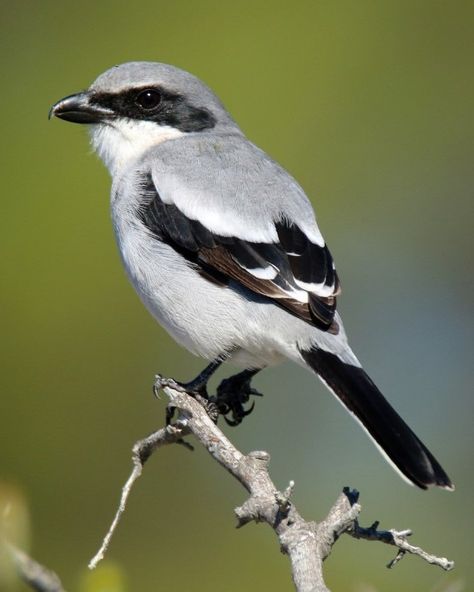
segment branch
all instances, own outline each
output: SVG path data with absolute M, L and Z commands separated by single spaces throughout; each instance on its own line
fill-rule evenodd
M 304 520 L 290 499 L 294 485 L 292 481 L 282 493 L 277 489 L 270 477 L 268 469 L 270 455 L 263 451 L 254 451 L 245 455 L 236 448 L 211 419 L 205 409 L 198 401 L 177 385 L 164 387 L 164 391 L 170 400 L 169 407 L 178 411 L 178 418 L 175 423 L 159 430 L 133 445 L 133 470 L 122 491 L 119 507 L 112 524 L 99 550 L 89 564 L 90 569 L 94 568 L 103 557 L 126 506 L 127 500 L 135 482 L 142 473 L 143 465 L 153 452 L 164 445 L 176 443 L 191 447 L 182 437 L 192 434 L 217 462 L 239 481 L 249 494 L 248 498 L 235 512 L 239 528 L 252 521 L 265 522 L 273 528 L 278 537 L 281 550 L 290 557 L 293 581 L 298 592 L 329 592 L 323 580 L 322 564 L 331 551 L 333 545 L 342 533 L 347 533 L 354 537 L 380 541 L 397 547 L 399 551 L 396 557 L 388 566 L 392 567 L 407 553 L 415 554 L 447 570 L 453 569 L 454 563 L 444 558 L 439 558 L 409 544 L 405 539 L 412 531 L 377 531 L 378 522 L 365 529 L 359 526 L 357 519 L 361 510 L 358 500 L 359 495 L 357 491 L 345 488 L 325 519 L 318 524 Z
M 147 437 L 135 443 L 132 450 L 132 455 L 133 469 L 127 481 L 123 487 L 119 505 L 113 521 L 105 537 L 99 550 L 87 566 L 93 570 L 103 558 L 111 540 L 113 534 L 126 508 L 127 501 L 132 488 L 135 482 L 141 475 L 144 464 L 154 451 L 167 444 L 178 443 L 186 445 L 182 439 L 183 436 L 189 434 L 190 432 L 185 425 L 178 421 L 175 425 L 169 425 L 153 433 Z
M 4 543 L 12 559 L 18 573 L 25 583 L 38 592 L 65 592 L 60 580 L 56 573 L 48 569 L 34 560 L 25 553 L 10 543 Z
M 437 565 L 446 571 L 451 571 L 454 567 L 454 562 L 443 557 L 438 557 L 428 553 L 419 547 L 414 546 L 408 543 L 407 538 L 413 534 L 411 530 L 398 531 L 391 529 L 387 531 L 381 530 L 377 530 L 379 522 L 377 521 L 367 528 L 360 527 L 356 519 L 354 523 L 347 532 L 353 537 L 357 539 L 363 539 L 371 541 L 379 541 L 397 547 L 399 550 L 395 558 L 387 564 L 388 569 L 392 568 L 404 557 L 406 553 L 417 555 L 426 561 L 431 564 Z

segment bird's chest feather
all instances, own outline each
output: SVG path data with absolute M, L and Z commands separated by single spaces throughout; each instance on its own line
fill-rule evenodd
M 210 329 L 214 314 L 210 304 L 214 297 L 220 300 L 221 294 L 214 295 L 207 293 L 208 288 L 184 259 L 178 256 L 172 248 L 152 236 L 136 217 L 126 217 L 113 203 L 112 216 L 119 251 L 128 276 L 140 298 L 154 318 L 172 335 L 175 340 L 194 353 L 207 358 L 214 358 L 228 347 L 227 341 L 221 342 L 225 333 L 215 335 Z
M 149 308 L 163 308 L 172 297 L 171 293 L 174 285 L 173 267 L 176 273 L 176 262 L 170 249 L 151 236 L 135 216 L 127 218 L 123 216 L 119 209 L 112 208 L 112 217 L 118 248 L 123 264 L 131 282 L 142 299 Z

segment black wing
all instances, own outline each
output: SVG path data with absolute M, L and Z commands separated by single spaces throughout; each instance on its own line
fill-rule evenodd
M 249 242 L 235 237 L 220 236 L 210 231 L 199 221 L 190 219 L 183 214 L 176 205 L 165 203 L 161 200 L 150 173 L 143 183 L 143 198 L 139 213 L 141 221 L 155 237 L 169 245 L 189 261 L 203 276 L 212 281 L 224 284 L 234 281 L 255 293 L 267 297 L 296 316 L 324 331 L 337 332 L 338 328 L 334 320 L 336 308 L 336 296 L 340 291 L 339 280 L 328 248 L 311 242 L 298 226 L 282 218 L 275 226 L 279 239 L 278 243 Z

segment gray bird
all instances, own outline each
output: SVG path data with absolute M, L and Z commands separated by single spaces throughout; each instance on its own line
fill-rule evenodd
M 436 459 L 394 410 L 362 368 L 348 344 L 342 321 L 335 308 L 340 286 L 333 259 L 320 232 L 310 202 L 297 182 L 279 165 L 246 138 L 214 93 L 196 77 L 171 65 L 147 62 L 131 62 L 108 69 L 86 91 L 63 98 L 52 107 L 50 115 L 89 126 L 92 144 L 112 175 L 111 210 L 118 246 L 128 276 L 148 310 L 180 345 L 211 362 L 204 371 L 187 386 L 204 394 L 208 378 L 223 361 L 230 361 L 245 370 L 221 383 L 215 400 L 222 413 L 233 412 L 233 423 L 238 423 L 246 413 L 242 404 L 254 392 L 250 384 L 251 377 L 263 368 L 289 359 L 315 373 L 364 428 L 387 459 L 405 480 L 424 489 L 432 485 L 451 490 L 455 487 Z

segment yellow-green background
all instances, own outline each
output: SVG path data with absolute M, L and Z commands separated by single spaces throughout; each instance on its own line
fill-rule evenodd
M 458 485 L 455 493 L 411 489 L 388 467 L 361 430 L 312 376 L 289 365 L 263 372 L 255 384 L 267 394 L 241 428 L 226 430 L 242 450 L 265 449 L 272 454 L 271 472 L 278 486 L 296 480 L 295 501 L 306 518 L 322 518 L 344 484 L 361 489 L 364 524 L 380 518 L 384 527 L 414 528 L 414 542 L 457 561 L 457 569 L 449 574 L 410 557 L 390 572 L 383 565 L 394 555 L 389 547 L 343 538 L 324 567 L 328 584 L 336 592 L 415 590 L 432 592 L 472 590 L 472 317 L 473 94 L 474 6 L 471 1 L 317 1 L 269 2 L 185 1 L 95 2 L 2 0 L 0 7 L 1 116 L 1 328 L 0 498 L 13 500 L 10 522 L 15 522 L 22 496 L 29 509 L 32 554 L 59 572 L 68 590 L 149 592 L 157 590 L 222 591 L 291 590 L 289 567 L 269 527 L 254 524 L 236 532 L 232 509 L 246 498 L 243 490 L 199 449 L 193 455 L 180 448 L 163 449 L 147 466 L 109 551 L 109 570 L 101 583 L 85 579 L 85 567 L 110 521 L 121 486 L 128 473 L 131 443 L 163 423 L 164 401 L 153 401 L 150 384 L 156 371 L 182 379 L 190 378 L 203 364 L 175 345 L 147 314 L 125 278 L 116 252 L 108 211 L 109 177 L 103 165 L 90 152 L 84 128 L 46 119 L 51 103 L 88 85 L 100 72 L 119 62 L 142 59 L 168 62 L 194 72 L 216 90 L 249 137 L 276 158 L 301 182 L 317 209 L 319 222 L 334 255 L 344 285 L 340 305 L 354 349 L 391 401 L 432 449 Z M 1 580 L 0 590 L 26 590 Z

